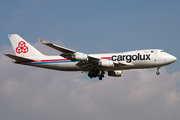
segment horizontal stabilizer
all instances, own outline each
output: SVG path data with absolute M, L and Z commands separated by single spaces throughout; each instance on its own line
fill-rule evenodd
M 14 60 L 19 61 L 24 61 L 22 62 L 30 61 L 34 61 L 34 60 L 22 57 L 14 55 L 8 54 L 3 54 L 6 56 Z

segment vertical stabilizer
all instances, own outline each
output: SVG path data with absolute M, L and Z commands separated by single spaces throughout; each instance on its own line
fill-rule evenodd
M 34 56 L 42 56 L 43 54 L 41 53 L 27 42 L 17 34 L 9 34 L 8 36 L 10 40 L 16 55 L 19 56 L 23 56 L 27 57 Z

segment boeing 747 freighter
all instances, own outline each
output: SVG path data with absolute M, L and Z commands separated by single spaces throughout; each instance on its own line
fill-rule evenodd
M 62 54 L 55 56 L 50 56 L 44 55 L 41 53 L 22 38 L 19 35 L 15 34 L 11 34 L 9 35 L 8 35 L 16 55 L 7 54 L 3 54 L 10 58 L 14 60 L 12 61 L 17 64 L 26 65 L 44 68 L 62 71 L 79 71 L 88 72 L 88 76 L 91 78 L 95 77 L 93 78 L 99 77 L 99 81 L 100 80 L 105 76 L 105 72 L 107 72 L 109 76 L 118 77 L 122 76 L 122 70 L 136 69 L 153 68 L 157 68 L 157 70 L 156 74 L 158 75 L 160 74 L 159 69 L 161 67 L 172 63 L 176 61 L 178 59 L 172 55 L 169 54 L 160 49 L 153 49 L 139 50 L 127 52 L 119 53 L 96 54 L 87 54 L 79 52 L 78 52 L 74 50 L 53 44 L 45 41 L 41 39 L 38 39 L 40 43 L 41 43 L 59 51 Z

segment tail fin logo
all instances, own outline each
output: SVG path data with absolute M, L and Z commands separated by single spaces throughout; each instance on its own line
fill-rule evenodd
M 18 47 L 16 49 L 16 53 L 20 54 L 21 53 L 27 53 L 28 52 L 28 48 L 25 43 L 24 41 L 20 41 L 18 44 Z

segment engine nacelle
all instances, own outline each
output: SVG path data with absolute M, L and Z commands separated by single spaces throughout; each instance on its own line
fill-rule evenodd
M 102 61 L 97 64 L 101 66 L 104 67 L 114 67 L 114 65 L 113 61 L 108 60 L 106 61 Z
M 108 76 L 119 77 L 123 76 L 122 75 L 122 71 L 118 70 L 120 71 L 108 71 Z
M 88 60 L 88 56 L 85 54 L 79 54 L 72 56 L 73 59 L 77 61 L 87 61 Z

